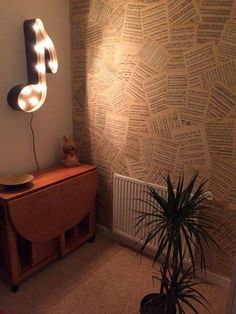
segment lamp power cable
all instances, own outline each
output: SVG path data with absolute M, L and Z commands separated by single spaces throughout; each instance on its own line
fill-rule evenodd
M 39 165 L 36 151 L 35 138 L 35 136 L 33 126 L 33 113 L 31 113 L 30 123 L 30 127 L 32 135 L 32 142 L 34 155 L 35 161 L 37 167 L 37 171 L 39 171 Z

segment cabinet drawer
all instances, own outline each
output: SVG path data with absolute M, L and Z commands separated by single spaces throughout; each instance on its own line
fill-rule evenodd
M 8 204 L 9 214 L 13 225 L 17 232 L 24 238 L 32 242 L 45 242 L 59 235 L 66 230 L 70 228 L 83 219 L 89 211 L 94 210 L 95 199 L 98 177 L 97 171 L 95 170 L 86 174 L 75 177 L 54 185 L 15 200 L 10 201 Z

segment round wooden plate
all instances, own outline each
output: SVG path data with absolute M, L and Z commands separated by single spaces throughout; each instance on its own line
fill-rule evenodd
M 29 174 L 25 173 L 27 174 L 19 174 L 7 175 L 0 177 L 0 185 L 7 186 L 14 186 L 23 185 L 28 183 L 32 181 L 34 177 L 33 175 Z

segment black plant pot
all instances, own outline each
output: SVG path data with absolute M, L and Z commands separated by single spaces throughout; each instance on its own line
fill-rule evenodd
M 165 299 L 166 297 L 160 294 L 156 293 L 152 293 L 147 295 L 142 299 L 140 309 L 140 314 L 176 314 L 176 308 L 174 304 L 169 304 L 168 309 L 165 309 L 166 301 Z

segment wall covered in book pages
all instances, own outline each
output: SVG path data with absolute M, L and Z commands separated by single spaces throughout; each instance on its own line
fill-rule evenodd
M 169 173 L 174 179 L 184 172 L 186 178 L 190 178 L 194 170 L 200 169 L 201 179 L 209 178 L 208 186 L 217 200 L 231 203 L 223 208 L 216 208 L 212 213 L 225 222 L 225 232 L 227 240 L 218 239 L 227 252 L 224 256 L 208 251 L 209 268 L 214 272 L 230 276 L 232 261 L 236 246 L 236 54 L 236 11 L 233 0 L 139 0 L 71 0 L 72 66 L 74 135 L 78 141 L 81 161 L 95 163 L 100 171 L 98 222 L 107 225 L 111 222 L 112 212 L 112 176 L 114 172 L 150 182 L 163 184 L 162 175 Z

